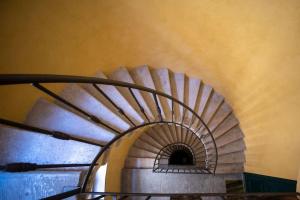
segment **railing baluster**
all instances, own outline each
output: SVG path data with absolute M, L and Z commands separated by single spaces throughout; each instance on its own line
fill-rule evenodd
M 156 106 L 160 121 L 161 123 L 163 121 L 162 112 L 161 114 L 161 109 L 158 102 L 157 95 L 156 93 L 152 93 L 153 97 L 155 101 Z
M 80 138 L 75 137 L 65 133 L 57 131 L 51 131 L 28 125 L 0 118 L 0 124 L 2 124 L 13 127 L 28 131 L 42 134 L 54 137 L 54 138 L 64 140 L 72 140 L 76 141 L 93 145 L 101 147 L 105 146 L 104 145 L 94 142 Z
M 151 196 L 147 196 L 145 200 L 147 200 L 151 199 Z
M 186 109 L 187 108 L 183 107 L 183 112 L 181 124 L 183 125 L 186 113 Z
M 150 120 L 145 112 L 144 108 L 143 108 L 138 100 L 132 90 L 132 88 L 128 87 L 130 88 L 128 88 L 132 96 L 139 107 L 141 111 L 147 120 L 149 123 L 150 121 Z
M 57 100 L 63 103 L 77 111 L 84 115 L 92 121 L 98 124 L 100 124 L 113 131 L 119 134 L 121 134 L 122 133 L 117 130 L 104 123 L 98 118 L 97 117 L 86 112 L 68 101 L 56 94 L 44 87 L 38 83 L 33 83 L 32 85 L 43 92 Z
M 174 106 L 174 102 L 175 101 L 171 100 L 172 102 L 172 106 L 171 104 L 172 110 L 171 109 L 172 119 L 172 124 L 174 121 L 174 113 L 175 115 Z
M 125 117 L 133 126 L 137 126 L 136 125 L 126 114 L 123 110 L 124 109 L 122 109 L 117 105 L 115 103 L 101 88 L 96 85 L 98 84 L 93 84 L 94 88 L 102 95 L 117 109 L 119 113 Z
M 191 128 L 195 121 L 196 117 L 193 115 L 190 123 L 189 124 L 189 130 Z

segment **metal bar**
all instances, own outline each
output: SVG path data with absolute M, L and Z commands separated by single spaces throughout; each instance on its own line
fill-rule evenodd
M 145 200 L 149 200 L 151 197 L 152 196 L 147 196 Z
M 157 109 L 158 115 L 159 113 L 159 118 L 162 123 L 163 120 L 161 110 L 161 109 L 158 102 L 157 95 L 156 93 L 152 93 L 153 97 L 154 98 Z
M 98 200 L 105 197 L 107 195 L 101 195 L 97 197 L 93 197 L 87 200 Z
M 77 111 L 84 115 L 89 119 L 94 122 L 98 124 L 100 124 L 113 131 L 119 134 L 121 133 L 115 129 L 104 123 L 98 118 L 97 117 L 86 112 L 75 105 L 66 100 L 58 95 L 49 90 L 38 83 L 33 83 L 32 85 L 43 92 L 57 100 L 63 103 Z
M 192 114 L 192 118 L 189 124 L 189 130 L 191 128 L 195 121 L 196 117 L 193 115 Z
M 139 107 L 141 111 L 149 123 L 150 121 L 150 120 L 145 112 L 144 108 L 143 108 L 138 100 L 132 90 L 132 88 L 128 88 L 135 101 Z
M 76 189 L 61 193 L 48 197 L 44 198 L 41 199 L 43 200 L 55 200 L 64 199 L 75 195 L 80 193 L 81 190 L 79 186 L 77 189 L 76 187 Z
M 88 192 L 82 194 L 95 194 L 111 196 L 111 195 L 136 196 L 146 196 L 157 197 L 182 196 L 190 196 L 209 197 L 217 196 L 220 197 L 276 197 L 291 196 L 295 197 L 300 194 L 300 193 L 294 192 L 272 192 L 244 193 L 124 193 L 106 192 Z
M 172 108 L 172 112 L 171 110 L 172 116 L 172 122 L 174 122 L 174 113 L 175 115 L 174 110 L 174 101 L 172 100 L 171 99 L 172 103 L 172 107 L 171 105 Z
M 54 138 L 64 140 L 72 140 L 80 142 L 97 146 L 101 147 L 105 146 L 98 143 L 86 140 L 81 138 L 77 138 L 68 134 L 61 132 L 55 131 L 51 131 L 28 125 L 12 121 L 0 118 L 0 124 L 2 124 L 13 127 L 28 131 L 42 134 L 54 137 Z
M 0 166 L 0 169 L 5 171 L 12 172 L 19 172 L 32 171 L 37 169 L 46 168 L 56 168 L 73 167 L 78 167 L 89 166 L 92 164 L 45 164 L 27 163 L 22 162 L 18 163 L 10 163 L 3 166 Z
M 186 114 L 186 110 L 184 106 L 183 107 L 183 114 L 181 124 L 183 124 L 185 117 Z
M 99 87 L 95 84 L 93 84 L 93 87 L 107 99 L 118 111 L 121 114 L 134 126 L 136 126 L 136 125 L 126 114 L 119 106 L 115 104 L 111 98 Z

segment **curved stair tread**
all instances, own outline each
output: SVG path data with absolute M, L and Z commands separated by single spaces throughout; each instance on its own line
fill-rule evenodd
M 214 116 L 208 124 L 207 124 L 210 130 L 213 132 L 226 118 L 227 117 L 232 113 L 232 110 L 230 106 L 229 106 L 224 100 L 222 104 L 216 112 Z M 204 130 L 204 127 L 202 127 L 202 129 L 200 131 Z
M 139 139 L 139 140 L 143 140 L 141 141 L 146 142 L 152 146 L 156 147 L 156 148 L 160 149 L 164 146 L 163 144 L 159 142 L 147 132 L 147 133 L 140 136 Z
M 136 124 L 140 124 L 144 122 L 143 118 L 139 115 L 139 114 L 134 108 L 125 98 L 115 86 L 97 84 L 98 87 L 115 103 L 119 108 L 123 110 L 128 117 Z M 98 72 L 96 75 L 96 77 L 107 79 L 107 78 L 102 72 Z M 125 107 L 126 109 L 126 110 L 124 109 Z
M 28 131 L 23 130 L 7 126 L 0 125 L 0 141 L 5 141 L 5 145 L 3 142 L 0 147 L 0 165 L 17 162 L 28 162 L 40 164 L 61 164 L 84 163 L 90 163 L 96 155 L 100 149 L 100 147 L 70 140 L 61 140 L 50 136 Z
M 186 144 L 191 145 L 192 145 L 192 144 L 195 140 L 198 141 L 199 141 L 198 138 L 198 136 L 192 132 L 190 131 L 188 139 L 186 143 Z
M 218 154 L 219 156 L 225 154 L 236 152 L 242 151 L 246 150 L 246 147 L 243 139 L 238 139 L 240 140 L 237 140 L 233 142 L 232 142 L 228 145 L 223 146 L 218 148 Z M 209 153 L 213 153 L 214 151 L 215 150 L 209 149 Z
M 218 157 L 218 163 L 241 163 L 245 162 L 245 156 L 243 151 L 239 151 L 241 152 L 236 152 L 220 155 Z
M 125 168 L 133 168 L 148 169 L 152 169 L 154 164 L 155 159 L 153 158 L 139 158 L 127 157 L 125 164 Z
M 81 184 L 81 180 L 84 178 L 85 174 L 84 172 L 77 170 L 69 171 L 47 170 L 49 171 L 44 170 L 42 171 L 34 171 L 18 173 L 0 173 L 0 177 L 1 199 L 3 200 L 34 199 L 41 199 L 61 193 L 61 192 L 71 190 L 77 188 Z M 75 199 L 71 197 L 70 199 Z
M 185 92 L 184 94 L 185 88 L 185 84 L 186 78 L 185 74 L 181 73 L 175 73 L 170 71 L 170 79 L 172 94 L 172 96 L 181 102 L 184 102 L 184 100 Z M 178 103 L 174 103 L 174 109 L 175 121 L 180 122 L 184 119 L 182 119 L 183 115 L 183 110 L 184 110 L 182 106 L 178 106 L 180 105 Z
M 244 171 L 244 163 L 236 163 L 232 164 L 221 164 L 217 166 L 216 171 L 217 174 L 221 174 L 234 173 L 243 173 Z
M 172 93 L 170 83 L 170 79 L 169 70 L 166 68 L 162 68 L 158 69 L 151 69 L 150 72 L 152 76 L 156 90 L 157 90 L 164 93 L 169 95 L 172 96 Z M 164 109 L 165 118 L 166 120 L 171 121 L 172 119 L 172 101 L 164 97 L 158 96 L 158 97 L 160 100 L 162 107 L 163 111 Z
M 169 143 L 173 143 L 176 141 L 172 138 L 174 137 L 170 134 L 172 134 L 169 129 L 167 125 L 165 124 L 161 124 L 163 125 L 159 125 L 155 127 L 157 132 L 160 133 L 162 138 L 164 138 L 164 141 Z
M 213 91 L 213 89 L 210 85 L 204 84 L 201 90 L 201 96 L 198 109 L 198 115 L 202 118 L 205 108 L 206 108 L 210 98 Z
M 233 113 L 231 113 L 213 130 L 211 130 L 212 134 L 214 138 L 217 138 L 221 136 L 227 132 L 232 128 L 239 125 L 239 121 L 236 118 Z M 207 136 L 208 134 L 207 130 L 202 130 L 201 134 L 202 134 Z
M 221 136 L 217 138 L 215 138 L 215 141 L 218 148 L 222 147 L 226 145 L 231 145 L 229 144 L 235 141 L 243 138 L 244 137 L 239 126 L 235 126 Z M 206 143 L 210 146 L 211 144 L 211 142 Z
M 144 86 L 155 90 L 156 89 L 149 69 L 148 66 L 144 65 L 144 66 L 137 67 L 130 71 L 131 76 L 136 84 Z M 152 111 L 156 111 L 152 114 L 156 113 L 155 116 L 156 119 L 159 119 L 159 114 L 157 111 L 157 107 L 156 105 L 153 97 L 152 94 L 143 92 L 142 94 L 149 107 L 150 107 Z M 162 106 L 159 98 L 157 98 L 158 102 L 158 106 L 159 105 L 161 109 L 161 113 L 164 119 L 165 116 L 164 111 L 162 108 Z
M 178 136 L 178 141 L 182 141 L 183 139 L 182 127 L 180 126 L 175 126 L 176 131 Z
M 191 135 L 191 132 L 187 129 L 182 129 L 183 137 L 183 138 L 182 142 L 186 144 L 188 140 L 190 135 Z
M 199 93 L 201 84 L 202 86 L 202 81 L 199 79 L 191 77 L 188 77 L 186 83 L 185 91 L 186 89 L 185 95 L 187 99 L 187 103 L 186 105 L 193 110 L 196 111 L 196 107 L 199 103 L 200 96 Z M 192 123 L 195 119 L 195 118 L 191 112 L 187 110 L 184 111 L 186 111 L 185 118 L 184 120 L 186 124 L 191 125 L 191 121 Z
M 133 147 L 130 148 L 128 155 L 131 157 L 150 157 L 155 158 L 157 154 L 151 152 L 143 149 L 138 148 L 133 146 Z
M 178 137 L 179 137 L 179 133 L 177 133 L 176 125 L 172 126 L 168 126 L 169 129 L 172 134 L 174 142 L 179 142 L 180 141 Z
M 113 72 L 108 76 L 110 79 L 125 82 L 135 84 L 129 72 L 126 67 L 119 67 L 118 69 Z M 132 91 L 139 103 L 142 107 L 144 109 L 145 113 L 150 120 L 151 121 L 155 119 L 154 115 L 152 114 L 155 113 L 155 111 L 152 112 L 151 110 L 144 99 L 139 90 L 133 89 L 132 90 Z M 143 120 L 147 120 L 147 118 L 145 118 L 143 113 L 140 111 L 140 107 L 137 104 L 134 98 L 131 94 L 128 88 L 120 87 L 118 87 L 121 93 L 130 104 L 134 107 L 136 111 L 139 111 L 140 116 L 141 116 L 145 119 Z
M 204 112 L 202 116 L 203 121 L 207 124 L 208 124 L 213 117 L 217 110 L 224 100 L 224 97 L 222 96 L 218 93 L 214 91 L 213 92 L 213 93 L 209 99 L 208 105 L 206 107 Z
M 60 131 L 68 134 L 92 141 L 96 141 L 100 143 L 105 143 L 109 141 L 114 138 L 115 134 L 104 128 L 97 125 L 92 122 L 85 119 L 80 116 L 61 107 L 44 99 L 37 100 L 37 101 L 28 115 L 26 120 L 26 124 L 32 125 L 37 127 L 42 128 L 50 130 Z M 72 126 L 69 125 L 72 124 Z
M 90 94 L 78 85 L 76 84 L 68 84 L 60 94 L 60 96 L 78 107 L 86 112 L 87 112 L 92 115 L 97 117 L 99 119 L 104 123 L 116 129 L 121 132 L 122 132 L 130 128 L 130 125 L 125 121 L 113 112 L 103 104 Z M 73 112 L 78 113 L 76 110 L 72 110 Z M 66 109 L 72 109 L 70 108 L 66 107 L 68 108 Z
M 147 133 L 152 135 L 152 137 L 156 138 L 156 140 L 160 141 L 161 139 L 161 143 L 165 145 L 169 144 L 170 142 L 166 134 L 162 130 L 160 127 L 160 125 L 156 126 L 154 126 L 150 129 L 147 130 Z
M 149 151 L 154 153 L 158 153 L 160 149 L 142 140 L 138 139 L 134 144 L 135 147 Z

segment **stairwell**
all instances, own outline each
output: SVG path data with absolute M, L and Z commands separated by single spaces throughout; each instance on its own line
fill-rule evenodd
M 136 128 L 148 125 L 143 134 L 135 140 L 130 148 L 123 167 L 122 184 L 121 190 L 128 192 L 179 192 L 183 193 L 200 192 L 224 192 L 225 184 L 225 179 L 242 179 L 241 175 L 244 171 L 245 149 L 244 136 L 232 109 L 223 96 L 199 78 L 189 77 L 182 73 L 174 72 L 166 68 L 154 69 L 147 66 L 141 66 L 128 71 L 124 66 L 106 76 L 100 71 L 94 76 L 103 80 L 122 81 L 115 85 L 109 84 L 68 83 L 60 93 L 56 94 L 37 82 L 33 86 L 53 98 L 51 99 L 42 97 L 38 99 L 27 116 L 24 124 L 35 129 L 15 127 L 4 121 L 0 125 L 1 154 L 0 165 L 4 166 L 10 163 L 36 163 L 40 165 L 55 164 L 90 164 L 94 161 L 99 164 L 101 159 L 94 160 L 101 150 L 107 145 L 116 141 L 122 142 L 122 137 L 118 138 L 122 134 L 126 135 Z M 11 173 L 7 172 L 1 173 L 1 199 L 34 199 L 47 197 L 82 185 L 89 167 L 70 167 L 38 169 L 32 172 Z M 160 159 L 159 173 L 154 170 L 156 161 L 160 151 L 171 144 L 184 144 L 190 148 L 196 161 L 193 168 L 171 168 L 167 162 L 162 170 L 163 159 Z M 143 86 L 170 96 L 187 106 L 190 110 L 169 98 L 137 88 L 130 88 L 122 87 L 122 82 Z M 48 134 L 38 134 L 42 130 L 49 130 Z M 151 187 L 146 179 L 154 180 Z M 18 188 L 17 192 L 12 192 L 12 186 Z M 168 149 L 169 153 L 162 156 L 170 156 L 172 149 Z M 109 149 L 113 147 L 109 147 L 105 156 L 110 156 Z M 95 183 L 89 182 L 90 189 Z M 92 176 L 97 168 L 93 168 Z

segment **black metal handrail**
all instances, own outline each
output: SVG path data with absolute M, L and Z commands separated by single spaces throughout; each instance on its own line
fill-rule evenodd
M 74 109 L 84 115 L 95 123 L 102 125 L 118 134 L 116 137 L 103 146 L 92 162 L 82 186 L 81 192 L 86 192 L 87 183 L 97 161 L 108 148 L 114 143 L 125 135 L 139 128 L 146 126 L 160 123 L 175 124 L 188 128 L 198 136 L 191 127 L 190 124 L 186 125 L 184 123 L 184 117 L 182 117 L 182 122 L 180 123 L 174 121 L 174 103 L 175 103 L 183 107 L 185 116 L 187 110 L 200 122 L 200 126 L 204 126 L 210 136 L 210 139 L 213 145 L 215 157 L 215 164 L 212 172 L 214 175 L 218 160 L 218 150 L 213 135 L 208 127 L 196 112 L 183 103 L 171 96 L 162 92 L 154 90 L 153 89 L 129 83 L 106 79 L 91 77 L 70 76 L 58 75 L 35 75 L 29 74 L 25 75 L 11 74 L 6 75 L 0 75 L 0 85 L 32 84 L 33 86 L 62 103 Z M 121 133 L 103 122 L 95 116 L 91 115 L 48 89 L 40 84 L 44 83 L 81 83 L 90 84 L 108 100 L 112 103 L 112 104 L 119 112 L 122 115 L 128 120 L 133 127 L 131 127 L 127 130 Z M 145 115 L 148 122 L 141 124 L 136 124 L 127 116 L 125 112 L 114 103 L 97 85 L 106 85 L 127 88 L 132 96 L 136 100 L 141 112 Z M 145 112 L 143 107 L 139 103 L 132 90 L 137 90 L 150 93 L 153 97 L 157 110 L 159 121 L 150 121 Z M 45 130 L 19 123 L 3 119 L 1 119 L 0 123 L 16 127 L 34 131 L 45 134 L 50 135 L 59 139 L 71 139 L 87 143 L 89 142 L 80 139 L 61 132 Z M 162 108 L 160 107 L 158 98 L 166 98 L 172 101 L 171 109 L 172 117 L 171 121 L 163 119 Z M 101 144 L 97 144 L 95 145 L 102 146 Z
M 240 193 L 130 193 L 110 192 L 90 192 L 86 193 L 82 193 L 78 196 L 85 195 L 94 195 L 96 199 L 104 199 L 104 197 L 117 197 L 115 198 L 121 197 L 119 198 L 125 197 L 129 199 L 131 197 L 145 197 L 145 199 L 150 199 L 153 197 L 169 197 L 185 199 L 197 199 L 203 197 L 220 197 L 224 199 L 243 199 L 247 200 L 252 199 L 267 199 L 265 198 L 272 199 L 277 199 L 276 197 L 282 198 L 283 197 L 295 197 L 295 199 L 300 196 L 300 193 L 294 192 L 258 192 L 244 193 L 246 192 Z M 98 194 L 98 198 L 97 197 Z

